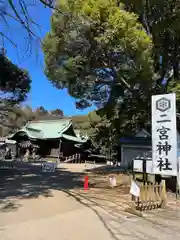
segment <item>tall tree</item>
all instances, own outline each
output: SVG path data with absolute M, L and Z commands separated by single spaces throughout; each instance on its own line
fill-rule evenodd
M 123 0 L 125 9 L 138 15 L 138 20 L 142 23 L 144 28 L 148 34 L 152 36 L 153 43 L 154 47 L 153 51 L 154 55 L 156 72 L 159 76 L 159 80 L 161 83 L 166 82 L 171 79 L 179 80 L 180 76 L 179 66 L 180 62 L 180 30 L 179 25 L 180 17 L 179 13 L 180 9 L 180 0 L 167 0 L 163 1 L 149 0 L 143 0 L 139 1 L 135 0 Z
M 18 67 L 18 66 L 12 63 L 5 55 L 1 53 L 0 56 L 0 96 L 2 101 L 4 102 L 5 100 L 11 104 L 12 103 L 16 104 L 26 99 L 26 96 L 30 89 L 31 80 L 29 76 L 27 71 Z
M 107 113 L 108 118 L 117 117 L 123 111 L 124 116 L 128 115 L 133 123 L 132 128 L 135 124 L 143 123 L 144 118 L 147 113 L 147 104 L 151 94 L 153 78 L 152 44 L 150 39 L 143 29 L 142 25 L 138 23 L 137 16 L 123 10 L 117 5 L 117 1 L 103 0 L 89 0 L 85 2 L 81 0 L 73 2 L 68 1 L 58 2 L 57 8 L 67 14 L 61 15 L 58 11 L 54 11 L 52 19 L 51 30 L 47 35 L 44 41 L 43 48 L 45 55 L 46 70 L 45 72 L 52 83 L 58 88 L 67 88 L 70 95 L 78 99 L 77 103 L 77 107 L 83 108 L 95 103 L 98 108 L 103 108 L 103 112 Z M 140 104 L 142 108 L 141 114 L 137 114 Z M 67 18 L 68 13 L 72 18 Z M 123 121 L 122 124 L 126 125 Z
M 22 127 L 26 125 L 27 122 L 33 120 L 34 118 L 34 114 L 31 108 L 27 106 L 26 107 L 14 106 L 13 108 L 12 106 L 12 111 L 7 111 L 7 115 L 8 114 L 4 120 L 4 123 L 0 125 L 1 131 L 1 135 L 6 136 L 10 133 L 11 133 Z
M 156 79 L 156 85 L 159 85 L 158 91 L 159 93 L 166 92 L 175 92 L 177 97 L 177 111 L 180 111 L 180 86 L 179 82 L 180 76 L 180 71 L 179 67 L 180 61 L 180 31 L 178 23 L 180 20 L 179 9 L 180 11 L 180 1 L 178 0 L 154 1 L 156 0 L 142 0 L 138 1 L 134 0 L 121 0 L 124 4 L 123 8 L 129 12 L 134 13 L 138 16 L 138 20 L 142 25 L 148 35 L 151 36 L 153 45 L 153 51 L 154 67 Z M 108 129 L 100 127 L 101 131 L 100 132 L 97 124 L 96 127 L 91 128 L 95 132 L 94 136 L 95 140 L 97 137 L 97 143 L 99 143 L 98 139 L 100 136 L 103 140 L 104 132 Z M 102 120 L 100 125 L 106 126 L 106 122 Z M 113 125 L 114 121 L 110 123 Z M 114 132 L 115 135 L 118 132 Z
M 18 68 L 18 66 L 14 64 L 2 53 L 0 55 L 0 126 L 3 130 L 4 127 L 12 130 L 15 126 L 12 125 L 12 117 L 13 115 L 13 119 L 18 117 L 22 115 L 22 113 L 18 106 L 19 103 L 25 100 L 30 89 L 31 80 L 27 72 L 23 69 Z M 18 121 L 14 121 L 15 124 Z M 7 133 L 6 129 L 4 132 Z

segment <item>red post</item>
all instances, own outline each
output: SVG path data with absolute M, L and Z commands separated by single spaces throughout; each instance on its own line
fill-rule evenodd
M 88 176 L 85 176 L 84 183 L 84 190 L 88 190 L 89 189 Z

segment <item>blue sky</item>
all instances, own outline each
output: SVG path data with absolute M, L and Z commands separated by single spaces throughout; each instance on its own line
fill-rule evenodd
M 75 100 L 69 96 L 66 90 L 58 90 L 52 86 L 44 74 L 44 65 L 43 54 L 40 47 L 39 43 L 34 41 L 30 43 L 30 47 L 27 51 L 28 44 L 27 35 L 24 29 L 12 19 L 8 19 L 9 26 L 3 25 L 3 32 L 10 37 L 17 44 L 17 48 L 14 48 L 8 41 L 4 40 L 5 47 L 7 51 L 7 55 L 12 62 L 16 64 L 20 67 L 27 69 L 31 77 L 32 81 L 32 88 L 27 100 L 27 104 L 31 106 L 34 109 L 39 106 L 43 106 L 49 110 L 59 108 L 63 110 L 65 115 L 69 115 L 84 114 L 88 113 L 91 109 L 87 109 L 83 111 L 77 110 L 74 104 Z M 36 29 L 36 33 L 42 38 L 44 37 L 46 33 L 50 30 L 50 22 L 51 10 L 45 7 L 40 4 L 38 4 L 29 8 L 29 12 L 35 22 L 44 27 L 39 30 Z M 26 51 L 29 54 L 25 54 Z

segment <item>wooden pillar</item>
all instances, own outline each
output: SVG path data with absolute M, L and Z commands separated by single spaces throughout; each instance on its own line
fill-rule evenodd
M 167 199 L 166 186 L 165 180 L 162 180 L 161 183 L 162 188 L 161 193 L 162 207 L 162 208 L 166 208 L 167 203 Z

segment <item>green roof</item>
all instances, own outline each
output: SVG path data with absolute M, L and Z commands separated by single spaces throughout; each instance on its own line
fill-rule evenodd
M 11 138 L 20 132 L 26 134 L 29 138 L 34 139 L 51 139 L 60 138 L 62 137 L 68 140 L 74 141 L 77 142 L 84 142 L 86 141 L 79 138 L 65 134 L 64 134 L 72 125 L 72 121 L 69 119 L 61 119 L 57 120 L 52 120 L 36 121 L 32 121 L 30 122 L 25 126 L 19 130 L 14 134 L 9 138 Z
M 84 139 L 83 139 L 76 137 L 65 134 L 62 134 L 62 138 L 72 141 L 82 143 L 84 143 L 88 140 Z

